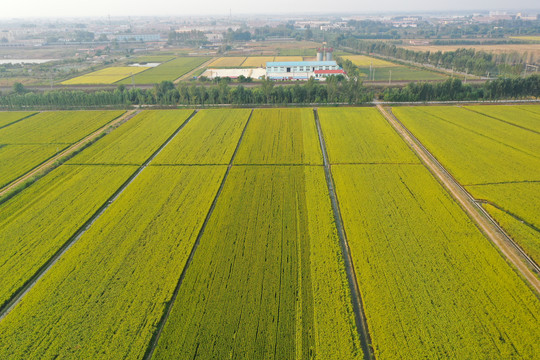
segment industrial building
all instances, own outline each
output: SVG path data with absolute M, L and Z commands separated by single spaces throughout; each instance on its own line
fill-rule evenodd
M 345 71 L 336 63 L 338 62 L 332 60 L 332 55 L 333 49 L 324 47 L 317 50 L 317 60 L 315 61 L 278 62 L 266 62 L 266 77 L 273 80 L 308 80 L 309 78 L 313 78 L 324 81 L 329 75 L 346 75 Z

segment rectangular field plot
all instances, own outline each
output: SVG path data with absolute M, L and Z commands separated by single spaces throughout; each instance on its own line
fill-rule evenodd
M 432 107 L 395 107 L 391 110 L 397 117 L 419 140 L 463 185 L 506 182 L 511 181 L 523 181 L 540 180 L 540 158 L 531 155 L 518 148 L 509 146 L 497 140 L 477 131 L 473 131 L 457 125 L 451 121 L 452 114 L 441 117 L 440 111 L 436 117 L 432 112 L 437 111 Z
M 535 295 L 447 193 L 422 165 L 334 165 L 332 169 L 341 210 L 374 350 L 377 359 L 417 359 L 453 358 L 489 359 L 534 358 L 540 351 L 538 329 L 540 314 L 540 303 Z
M 302 108 L 300 109 L 255 109 L 235 159 L 235 164 L 319 164 L 323 163 L 313 112 L 311 109 Z
M 121 167 L 91 166 L 81 167 L 61 166 L 22 192 L 0 205 L 0 266 L 0 306 L 11 297 L 13 293 L 32 277 L 41 266 L 68 241 L 73 234 L 89 219 L 136 169 L 135 167 Z
M 154 359 L 310 359 L 362 359 L 362 353 L 354 320 L 347 281 L 324 174 L 323 167 L 301 166 L 234 166 L 231 171 L 181 286 L 172 310 L 154 354 Z
M 240 67 L 242 64 L 246 59 L 246 57 L 220 57 L 209 64 L 208 67 L 214 67 L 218 68 L 223 67 L 227 68 L 228 67 Z
M 34 168 L 54 155 L 65 147 L 65 145 L 38 144 L 36 145 L 8 145 L 0 146 L 0 187 L 1 187 L 11 182 Z
M 147 167 L 140 175 L 52 268 L 46 274 L 23 299 L 21 303 L 0 322 L 0 358 L 7 359 L 24 358 L 141 359 L 179 279 L 180 275 L 227 167 Z
M 241 66 L 244 67 L 266 67 L 266 62 L 270 62 L 274 61 L 274 57 L 272 56 L 260 56 L 252 57 L 250 56 L 243 62 Z
M 34 112 L 16 112 L 0 111 L 0 128 L 7 126 L 13 123 L 30 116 L 36 113 Z
M 187 119 L 194 112 L 191 110 L 147 110 L 140 113 L 126 123 L 122 125 L 67 162 L 73 164 L 134 164 L 141 165 L 175 132 Z
M 198 112 L 173 140 L 167 145 L 153 161 L 152 164 L 229 164 L 230 161 L 252 110 L 244 109 L 221 109 L 215 110 L 211 109 Z
M 349 60 L 355 65 L 359 67 L 365 68 L 369 68 L 370 66 L 378 68 L 385 67 L 396 67 L 401 65 L 395 63 L 380 59 L 368 56 L 362 55 L 346 55 L 340 57 L 345 60 Z
M 418 159 L 383 117 L 378 110 L 371 108 L 349 108 L 345 109 L 319 108 L 318 113 L 330 163 L 419 163 Z
M 0 144 L 42 144 L 57 143 L 70 144 L 77 141 L 115 119 L 124 113 L 124 111 L 53 111 L 51 112 L 42 112 L 29 118 L 5 128 L 0 129 Z
M 210 59 L 207 57 L 181 57 L 164 63 L 134 76 L 133 81 L 137 84 L 156 84 L 165 81 L 173 81 L 194 69 Z M 118 82 L 120 84 L 131 84 L 133 79 L 128 78 Z
M 125 67 L 113 67 L 107 68 L 100 70 L 81 76 L 64 81 L 60 84 L 66 85 L 89 84 L 112 84 L 128 77 L 144 71 L 148 69 L 147 67 L 141 67 L 127 66 Z
M 499 120 L 479 113 L 454 106 L 433 106 L 426 110 L 432 116 L 467 130 L 474 134 L 480 135 L 496 141 L 500 143 L 502 147 L 507 147 L 521 151 L 535 157 L 540 158 L 540 134 Z M 521 114 L 517 113 L 512 115 L 518 119 Z
M 512 124 L 540 133 L 540 106 L 536 105 L 525 105 L 521 106 L 511 105 L 512 106 L 504 105 L 493 105 L 487 106 L 466 106 L 465 108 L 508 123 Z

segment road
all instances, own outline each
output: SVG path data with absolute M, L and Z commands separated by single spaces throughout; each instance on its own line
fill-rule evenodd
M 520 251 L 507 240 L 511 240 L 494 224 L 497 224 L 478 208 L 479 206 L 457 181 L 450 175 L 420 143 L 415 141 L 413 137 L 403 125 L 392 115 L 387 112 L 380 103 L 376 107 L 398 133 L 419 157 L 432 174 L 437 178 L 479 228 L 500 251 L 506 257 L 528 282 L 531 287 L 535 290 L 537 294 L 540 294 L 540 280 L 533 272 Z

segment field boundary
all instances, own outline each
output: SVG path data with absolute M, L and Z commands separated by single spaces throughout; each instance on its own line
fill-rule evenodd
M 371 360 L 375 358 L 372 347 L 372 343 L 364 311 L 363 303 L 358 284 L 350 250 L 346 233 L 343 223 L 339 203 L 336 192 L 333 178 L 326 150 L 326 146 L 319 119 L 317 110 L 315 107 L 313 110 L 315 120 L 321 149 L 322 153 L 326 180 L 333 211 L 337 232 L 340 240 L 340 245 L 342 252 L 345 267 L 349 284 L 353 308 L 355 315 L 355 321 L 365 360 Z
M 540 294 L 540 281 L 536 275 L 540 273 L 540 268 L 526 253 L 500 226 L 479 203 L 442 165 L 423 145 L 393 114 L 389 113 L 379 104 L 377 107 L 384 117 L 421 160 L 426 167 L 439 182 L 456 201 L 478 228 L 487 238 L 501 254 L 526 281 L 525 281 L 535 292 L 537 296 Z
M 124 113 L 93 132 L 74 143 L 66 147 L 59 152 L 33 168 L 24 174 L 4 186 L 0 190 L 0 198 L 10 191 L 21 185 L 32 177 L 38 175 L 42 172 L 46 172 L 51 168 L 55 166 L 57 161 L 61 161 L 63 158 L 67 157 L 101 135 L 110 128 L 122 122 L 128 121 L 140 112 L 140 110 L 131 110 Z
M 475 110 L 468 107 L 464 107 L 462 106 L 461 108 L 480 115 L 502 122 L 508 125 L 514 126 L 524 130 L 530 131 L 537 134 L 540 134 L 538 131 L 522 126 L 518 124 L 512 123 L 499 118 L 492 115 L 489 115 Z
M 6 317 L 19 303 L 23 298 L 33 287 L 51 268 L 80 238 L 90 227 L 94 223 L 139 175 L 148 165 L 163 149 L 182 129 L 196 114 L 198 110 L 195 110 L 159 148 L 140 166 L 132 166 L 137 169 L 133 173 L 100 207 L 49 259 L 49 260 L 42 265 L 33 276 L 14 293 L 5 303 L 0 309 L 0 321 Z
M 37 111 L 33 113 L 22 118 L 16 120 L 10 123 L 6 124 L 2 126 L 0 126 L 0 129 L 2 129 L 6 127 L 10 126 L 26 119 L 36 115 L 40 113 L 40 111 Z
M 208 223 L 215 208 L 220 195 L 223 189 L 233 164 L 237 153 L 253 114 L 253 109 L 252 109 L 229 163 L 220 185 L 197 236 L 185 265 L 184 266 L 176 286 L 170 299 L 167 304 L 164 312 L 158 324 L 156 331 L 149 342 L 148 347 L 142 359 L 148 360 L 151 359 L 158 344 L 162 332 L 169 317 L 188 269 L 194 257 L 199 244 Z

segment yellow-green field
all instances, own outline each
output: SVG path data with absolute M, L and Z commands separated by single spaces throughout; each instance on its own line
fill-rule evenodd
M 249 57 L 243 62 L 241 66 L 244 67 L 264 67 L 266 66 L 266 62 L 272 62 L 274 58 L 273 56 L 258 56 L 256 57 Z
M 246 57 L 221 57 L 211 62 L 208 67 L 215 67 L 213 68 L 222 67 L 226 68 L 229 67 L 240 67 L 242 64 L 246 59 Z
M 536 42 L 540 42 L 540 36 L 511 36 L 510 38 L 518 40 L 532 41 Z
M 112 84 L 123 79 L 136 74 L 144 71 L 148 69 L 148 67 L 110 67 L 77 77 L 64 81 L 60 84 L 66 85 L 89 84 Z
M 299 61 L 303 61 L 303 57 L 301 56 L 275 56 L 273 61 L 276 62 L 282 62 Z
M 346 56 L 342 56 L 342 58 L 350 61 L 357 66 L 362 67 L 369 67 L 370 65 L 374 67 L 392 67 L 401 66 L 398 64 L 387 61 L 371 57 L 362 55 L 348 55 Z

